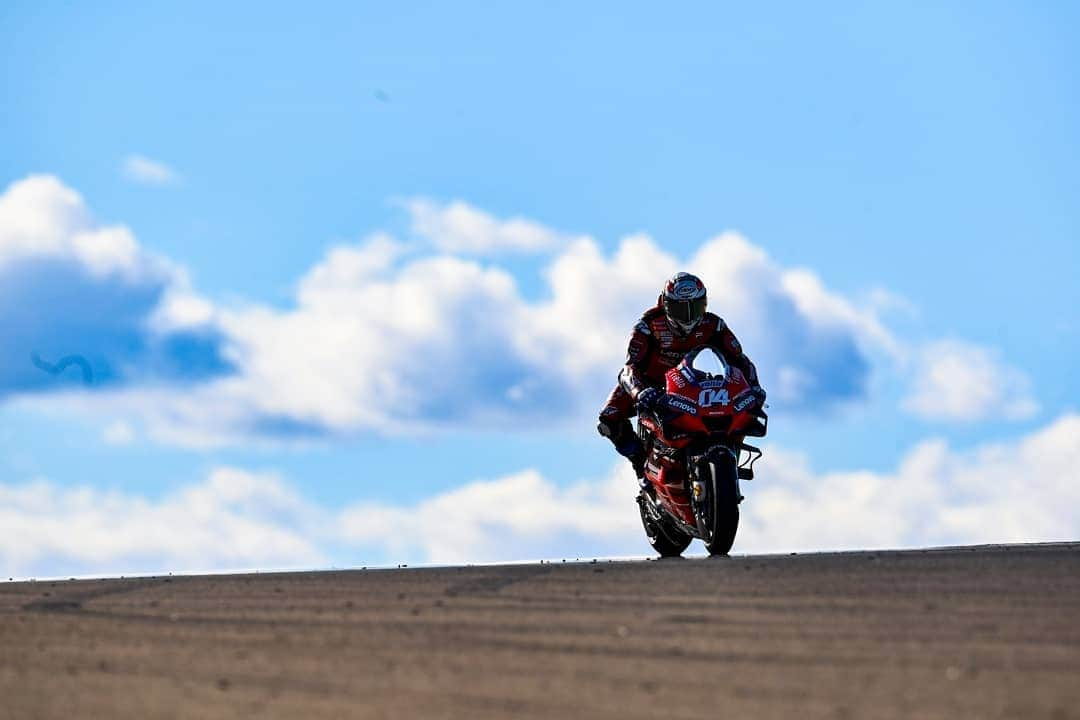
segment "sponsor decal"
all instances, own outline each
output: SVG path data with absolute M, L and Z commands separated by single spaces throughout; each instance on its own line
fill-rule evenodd
M 677 299 L 687 299 L 692 298 L 699 292 L 696 284 L 691 281 L 681 281 L 675 286 L 673 294 Z
M 651 334 L 651 331 L 648 325 L 645 322 L 641 321 L 635 325 L 635 330 L 643 333 L 647 335 Z
M 756 397 L 752 392 L 748 391 L 742 395 L 744 396 L 737 398 L 734 408 L 737 412 L 741 412 L 755 402 Z
M 726 387 L 727 382 L 723 379 L 712 379 L 710 380 L 704 380 L 699 383 L 700 388 L 722 388 Z
M 666 404 L 670 407 L 684 412 L 691 415 L 697 415 L 697 408 L 689 401 L 677 396 L 669 396 Z

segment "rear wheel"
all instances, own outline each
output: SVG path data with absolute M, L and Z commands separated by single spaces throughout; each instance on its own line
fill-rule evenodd
M 738 483 L 736 459 L 725 453 L 718 459 L 706 462 L 703 469 L 707 469 L 708 475 L 706 484 L 709 495 L 703 509 L 706 533 L 705 543 L 710 555 L 727 555 L 733 546 L 739 523 L 739 502 L 741 498 Z
M 647 537 L 652 548 L 662 557 L 679 557 L 691 543 L 692 537 L 678 529 L 670 522 L 662 518 L 658 520 L 652 518 L 646 508 L 645 503 L 651 502 L 646 498 L 640 495 L 638 499 L 642 523 Z

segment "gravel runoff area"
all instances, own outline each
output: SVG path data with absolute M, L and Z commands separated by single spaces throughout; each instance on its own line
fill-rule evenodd
M 516 565 L 0 583 L 0 718 L 305 718 L 738 718 L 1080 718 L 1080 543 L 905 551 Z

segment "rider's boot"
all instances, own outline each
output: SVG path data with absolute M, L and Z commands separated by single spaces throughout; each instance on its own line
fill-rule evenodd
M 647 454 L 641 440 L 635 432 L 629 420 L 623 419 L 613 422 L 602 416 L 598 428 L 599 433 L 610 440 L 618 453 L 624 456 L 631 462 L 641 490 L 651 493 L 651 485 L 645 477 L 645 465 Z
M 652 484 L 647 478 L 645 474 L 645 465 L 647 458 L 646 452 L 642 451 L 629 458 L 635 472 L 638 482 L 640 491 L 650 496 L 654 496 L 654 490 Z

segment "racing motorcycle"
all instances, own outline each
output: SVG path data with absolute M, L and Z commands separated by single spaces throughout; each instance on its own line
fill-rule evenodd
M 768 420 L 763 400 L 739 370 L 728 364 L 717 351 L 707 346 L 689 352 L 680 363 L 665 374 L 666 393 L 653 410 L 640 414 L 637 429 L 647 452 L 643 488 L 637 499 L 645 532 L 653 549 L 663 557 L 680 556 L 695 537 L 704 541 L 710 555 L 726 555 L 732 547 L 739 525 L 740 481 L 753 479 L 753 465 L 762 455 L 761 450 L 744 442 L 745 437 L 764 437 Z

